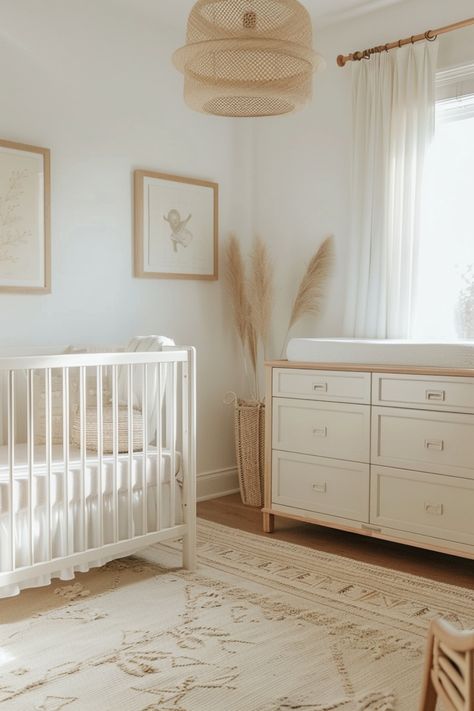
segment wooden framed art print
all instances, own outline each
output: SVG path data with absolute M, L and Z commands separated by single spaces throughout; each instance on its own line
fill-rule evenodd
M 137 170 L 134 175 L 135 225 L 135 276 L 142 278 L 194 279 L 209 280 L 218 280 L 218 187 L 216 183 L 141 170 Z
M 50 149 L 0 140 L 0 292 L 43 293 L 50 293 Z

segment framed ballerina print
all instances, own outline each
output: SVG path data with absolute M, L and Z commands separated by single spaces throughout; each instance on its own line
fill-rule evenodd
M 8 141 L 0 140 L 0 292 L 43 293 L 50 293 L 50 153 L 49 149 Z
M 134 175 L 135 245 L 135 277 L 144 278 L 218 280 L 218 187 L 216 183 L 142 170 L 137 170 Z

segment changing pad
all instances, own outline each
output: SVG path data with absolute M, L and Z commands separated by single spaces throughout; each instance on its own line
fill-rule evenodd
M 425 342 L 401 340 L 373 340 L 339 339 L 293 338 L 289 343 L 287 349 L 287 357 L 289 361 L 298 362 L 372 364 L 441 367 L 474 368 L 474 341 L 442 342 Z

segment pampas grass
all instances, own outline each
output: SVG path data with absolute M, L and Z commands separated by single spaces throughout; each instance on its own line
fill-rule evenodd
M 323 243 L 311 259 L 304 275 L 301 281 L 293 306 L 288 328 L 288 332 L 303 317 L 307 315 L 312 315 L 319 316 L 325 291 L 326 284 L 331 272 L 333 263 L 333 239 L 331 235 Z
M 283 357 L 288 341 L 290 332 L 293 326 L 303 317 L 309 315 L 318 316 L 320 315 L 328 279 L 332 272 L 334 256 L 333 237 L 328 236 L 314 254 L 309 263 L 300 283 L 293 305 L 288 327 L 282 349 L 281 357 Z
M 249 318 L 247 337 L 247 347 L 255 385 L 253 394 L 255 399 L 259 399 L 258 377 L 258 337 L 252 322 Z
M 248 288 L 244 262 L 242 257 L 239 242 L 233 233 L 229 238 L 226 248 L 226 273 L 227 283 L 232 301 L 235 325 L 242 349 L 245 372 L 251 383 L 252 397 L 258 399 L 258 371 L 257 367 L 258 357 L 258 339 L 252 319 L 252 311 L 248 297 Z M 250 373 L 248 366 L 248 360 L 250 364 Z
M 250 309 L 247 297 L 246 291 L 245 268 L 240 249 L 240 245 L 235 235 L 231 234 L 227 243 L 226 250 L 226 277 L 229 290 L 231 297 L 235 324 L 238 336 L 243 348 L 245 349 L 248 337 Z
M 249 287 L 249 299 L 251 315 L 251 320 L 257 336 L 261 343 L 265 360 L 268 355 L 272 312 L 273 290 L 273 268 L 269 257 L 267 248 L 260 238 L 258 238 L 250 255 L 250 262 L 251 268 L 248 289 Z
M 273 301 L 273 269 L 266 245 L 258 238 L 250 254 L 250 270 L 248 278 L 238 239 L 232 233 L 226 245 L 226 276 L 233 307 L 235 325 L 242 348 L 245 373 L 249 379 L 253 400 L 259 400 L 259 353 L 263 354 L 264 359 L 268 358 Z M 283 349 L 285 348 L 291 328 L 305 315 L 320 315 L 327 281 L 331 273 L 333 261 L 333 237 L 328 237 L 318 249 L 310 261 L 298 289 L 293 305 Z

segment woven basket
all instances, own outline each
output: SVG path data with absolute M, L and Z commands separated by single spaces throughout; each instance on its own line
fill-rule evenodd
M 249 506 L 258 507 L 263 507 L 264 444 L 265 434 L 265 405 L 260 402 L 251 402 L 235 399 L 235 440 L 237 464 L 241 497 L 244 504 Z
M 86 407 L 85 419 L 86 450 L 98 453 L 97 407 Z M 118 406 L 117 436 L 118 453 L 125 453 L 129 451 L 128 407 Z M 102 438 L 103 454 L 113 454 L 113 410 L 111 406 L 103 406 L 103 433 Z M 131 450 L 140 452 L 143 448 L 143 417 L 141 411 L 133 409 L 133 430 L 132 434 L 133 444 Z M 74 446 L 80 447 L 81 437 L 81 421 L 79 409 L 73 419 L 71 431 L 71 441 Z

